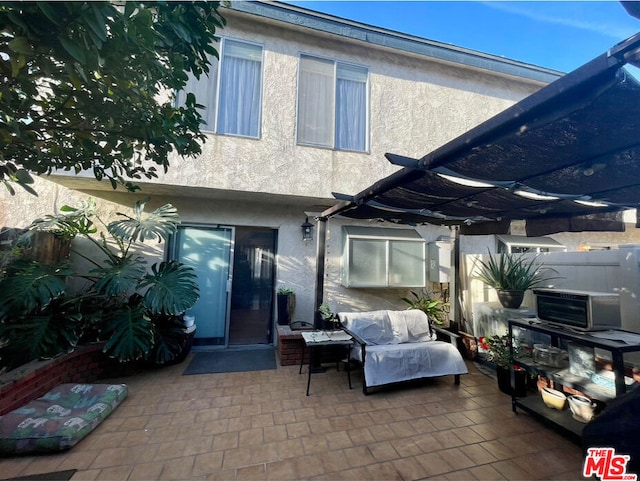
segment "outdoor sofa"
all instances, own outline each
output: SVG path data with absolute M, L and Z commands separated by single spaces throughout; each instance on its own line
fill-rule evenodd
M 364 374 L 363 393 L 368 394 L 369 388 L 416 379 L 453 375 L 457 386 L 460 381 L 460 375 L 468 372 L 466 365 L 457 347 L 458 335 L 441 328 L 432 325 L 426 313 L 420 310 L 380 310 L 364 312 L 342 312 L 338 314 L 342 328 L 355 339 L 350 358 L 362 364 Z

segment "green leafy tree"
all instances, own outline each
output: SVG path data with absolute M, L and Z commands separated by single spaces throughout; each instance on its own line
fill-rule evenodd
M 133 191 L 138 188 L 129 180 L 157 177 L 157 167 L 167 170 L 171 151 L 186 157 L 199 155 L 204 137 L 200 130 L 201 118 L 194 94 L 188 94 L 184 106 L 175 106 L 171 95 L 161 95 L 183 89 L 190 73 L 198 78 L 209 71 L 209 58 L 219 56 L 214 46 L 216 28 L 223 28 L 226 22 L 219 12 L 220 2 L 104 2 L 0 2 L 0 172 L 0 179 L 13 195 L 16 183 L 34 194 L 32 174 L 49 174 L 58 169 L 77 173 L 84 170 L 92 171 L 97 180 L 108 179 L 114 189 L 120 184 Z

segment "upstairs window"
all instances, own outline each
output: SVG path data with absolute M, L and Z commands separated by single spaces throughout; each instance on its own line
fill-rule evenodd
M 363 67 L 313 57 L 301 54 L 300 61 L 298 88 L 297 137 L 298 144 L 355 151 L 366 151 L 368 140 L 368 70 Z
M 177 100 L 178 105 L 183 104 L 187 93 L 191 92 L 195 94 L 198 103 L 206 107 L 202 113 L 205 124 L 201 130 L 216 133 L 258 138 L 260 134 L 262 81 L 262 62 L 263 50 L 261 46 L 241 41 L 224 38 L 220 43 L 219 51 L 221 61 L 211 57 L 209 77 L 202 75 L 198 81 L 191 75 L 184 90 L 178 93 Z

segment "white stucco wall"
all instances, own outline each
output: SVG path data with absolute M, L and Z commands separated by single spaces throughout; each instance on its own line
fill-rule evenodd
M 175 204 L 185 223 L 267 227 L 278 230 L 277 287 L 290 286 L 296 290 L 297 305 L 294 320 L 307 322 L 313 320 L 316 244 L 301 241 L 300 225 L 304 220 L 304 212 L 314 207 L 334 204 L 332 192 L 355 194 L 396 170 L 383 156 L 387 152 L 419 158 L 537 90 L 541 85 L 535 82 L 443 63 L 400 51 L 332 37 L 314 31 L 274 24 L 256 17 L 251 20 L 229 11 L 227 15 L 228 25 L 219 34 L 233 38 L 250 40 L 264 45 L 262 109 L 262 128 L 260 140 L 210 134 L 198 159 L 173 159 L 169 172 L 156 180 L 142 183 L 142 193 L 134 196 L 108 187 L 98 188 L 94 180 L 73 178 L 74 188 L 84 190 L 86 194 L 43 180 L 36 181 L 37 198 L 21 191 L 14 197 L 3 191 L 0 195 L 0 225 L 25 228 L 35 217 L 57 212 L 62 204 L 75 205 L 89 194 L 97 198 L 105 219 L 120 206 L 131 207 L 137 198 L 151 194 L 149 210 L 167 202 Z M 370 69 L 370 151 L 366 153 L 344 152 L 296 145 L 296 93 L 298 62 L 300 52 L 365 66 Z M 329 221 L 325 284 L 325 299 L 334 311 L 406 307 L 401 300 L 409 291 L 401 289 L 348 289 L 340 286 L 343 219 L 333 219 Z M 449 233 L 447 228 L 425 226 L 417 229 L 428 242 Z M 163 246 L 155 246 L 153 255 L 159 258 L 163 256 Z M 258 199 L 249 200 L 254 194 L 267 194 Z M 427 289 L 434 290 L 441 286 L 431 284 Z
M 229 136 L 210 135 L 199 158 L 191 160 L 176 160 L 170 172 L 158 179 L 156 183 L 331 199 L 331 192 L 355 193 L 396 170 L 383 156 L 388 152 L 419 158 L 451 139 L 537 90 L 542 85 L 524 79 L 518 80 L 461 67 L 453 67 L 397 51 L 325 36 L 313 31 L 301 33 L 268 24 L 258 26 L 229 12 L 228 24 L 220 35 L 255 42 L 264 46 L 262 109 L 262 131 L 260 140 Z M 296 145 L 296 104 L 298 60 L 301 53 L 362 65 L 370 68 L 370 151 L 366 153 L 347 152 Z

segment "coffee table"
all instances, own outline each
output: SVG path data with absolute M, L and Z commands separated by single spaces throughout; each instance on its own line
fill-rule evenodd
M 321 371 L 314 371 L 313 366 L 314 357 L 318 354 L 318 349 L 327 346 L 346 346 L 348 351 L 347 360 L 347 368 L 349 387 L 351 389 L 351 385 L 350 368 L 349 370 L 351 347 L 354 341 L 352 337 L 343 330 L 321 331 L 316 330 L 312 331 L 301 331 L 304 342 L 299 374 L 301 374 L 304 361 L 305 349 L 309 348 L 310 352 L 307 384 L 306 395 L 309 395 L 311 376 L 312 373 Z

